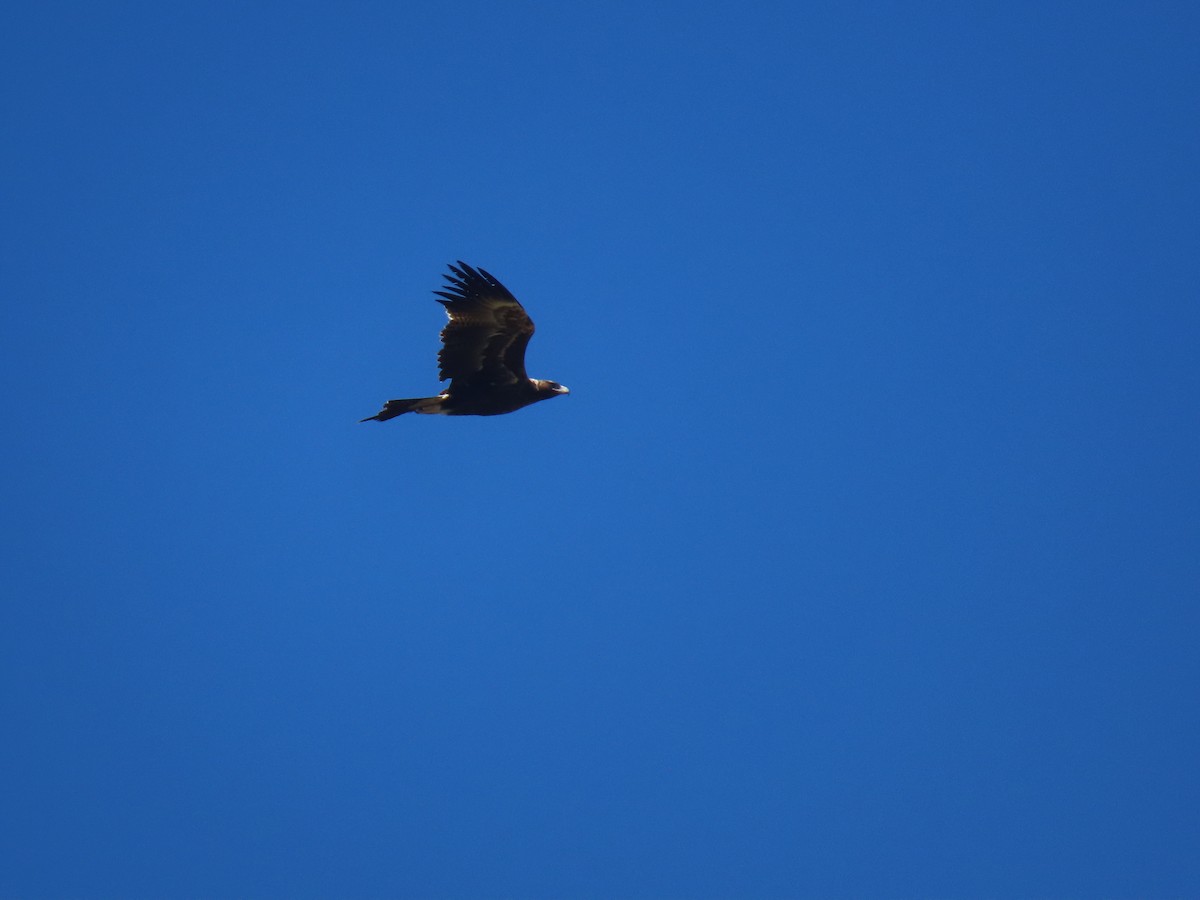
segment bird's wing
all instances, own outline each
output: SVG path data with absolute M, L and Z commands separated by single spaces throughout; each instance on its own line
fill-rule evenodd
M 449 267 L 453 274 L 443 276 L 449 283 L 446 291 L 435 291 L 449 316 L 449 321 L 441 332 L 442 349 L 439 353 L 440 380 L 451 379 L 451 390 L 457 386 L 486 387 L 510 385 L 527 379 L 524 359 L 526 348 L 534 331 L 534 324 L 518 301 L 494 276 L 482 269 L 476 269 L 460 261 Z

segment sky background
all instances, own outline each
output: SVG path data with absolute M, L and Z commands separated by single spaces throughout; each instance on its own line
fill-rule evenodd
M 0 18 L 3 443 L 0 652 L 0 896 L 162 898 L 1188 897 L 1200 895 L 1200 11 L 1191 3 L 45 3 L 9 4 Z M 571 395 L 499 418 L 416 418 L 358 424 L 386 399 L 435 393 L 440 274 L 456 258 L 492 271 L 538 322 L 528 371 L 570 385 Z

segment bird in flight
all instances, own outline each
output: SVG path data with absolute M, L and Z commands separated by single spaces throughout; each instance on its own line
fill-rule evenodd
M 360 421 L 384 421 L 406 413 L 489 416 L 513 412 L 525 406 L 569 392 L 566 387 L 553 381 L 528 378 L 525 366 L 525 352 L 535 329 L 532 321 L 516 298 L 491 274 L 458 261 L 444 277 L 449 283 L 446 291 L 435 291 L 450 318 L 441 333 L 442 347 L 438 356 L 440 381 L 451 380 L 448 388 L 433 397 L 388 400 L 379 413 Z

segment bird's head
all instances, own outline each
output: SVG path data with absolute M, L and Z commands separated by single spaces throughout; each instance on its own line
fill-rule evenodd
M 539 392 L 549 397 L 560 394 L 569 394 L 570 392 L 567 387 L 556 382 L 538 379 L 534 381 Z

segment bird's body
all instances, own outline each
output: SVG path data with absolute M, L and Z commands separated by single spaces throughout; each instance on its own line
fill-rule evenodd
M 362 421 L 384 421 L 406 413 L 486 416 L 503 414 L 570 391 L 556 382 L 528 378 L 523 356 L 534 331 L 533 322 L 513 295 L 486 270 L 473 268 L 460 261 L 449 267 L 453 274 L 442 276 L 449 282 L 447 291 L 436 291 L 450 319 L 441 332 L 442 348 L 438 355 L 440 380 L 450 380 L 450 386 L 437 396 L 387 401 L 379 413 Z

